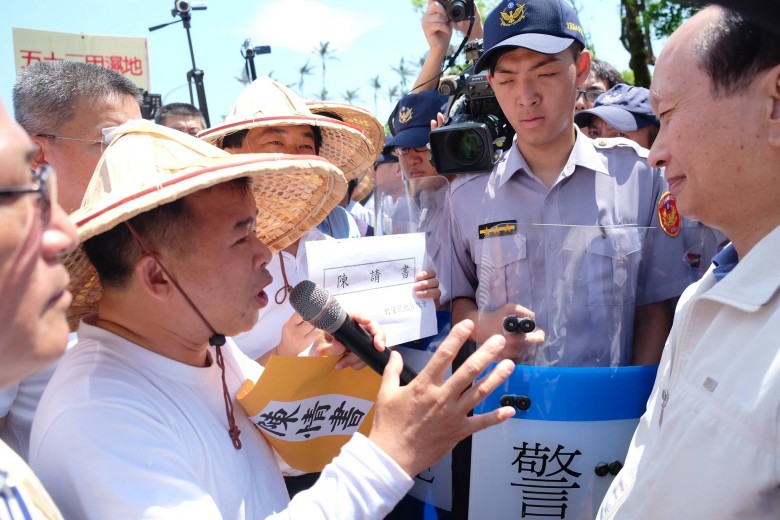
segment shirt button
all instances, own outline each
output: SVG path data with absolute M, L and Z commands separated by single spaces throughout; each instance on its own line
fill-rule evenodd
M 557 242 L 553 242 L 555 241 L 551 242 L 550 241 L 549 246 L 548 244 L 549 249 L 553 250 L 557 248 Z
M 552 204 L 552 199 L 551 197 L 547 197 L 545 200 L 545 204 L 548 205 Z
M 556 291 L 555 290 L 552 294 L 552 297 L 557 299 L 558 298 L 560 293 Z

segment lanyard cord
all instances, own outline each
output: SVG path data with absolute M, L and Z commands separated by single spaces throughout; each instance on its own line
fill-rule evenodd
M 228 432 L 235 449 L 240 450 L 242 446 L 241 441 L 239 437 L 241 433 L 235 422 L 233 405 L 227 385 L 226 380 L 224 361 L 221 348 L 226 342 L 225 336 L 216 332 L 216 331 L 185 292 L 174 277 L 170 274 L 156 254 L 149 251 L 144 244 L 140 236 L 130 223 L 127 220 L 125 223 L 133 237 L 136 241 L 143 254 L 149 255 L 154 259 L 171 282 L 184 298 L 187 303 L 212 333 L 209 339 L 209 344 L 215 347 L 216 355 L 216 362 L 221 371 L 221 375 L 226 413 L 229 428 Z
M 278 254 L 280 262 L 281 272 L 283 280 L 283 286 L 276 292 L 275 297 L 275 302 L 279 305 L 283 304 L 286 300 L 287 296 L 294 288 L 289 284 L 284 264 L 284 259 L 281 251 L 279 251 Z

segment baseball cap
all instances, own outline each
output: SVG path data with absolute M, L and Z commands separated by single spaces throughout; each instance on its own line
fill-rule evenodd
M 386 148 L 400 146 L 410 148 L 417 148 L 427 145 L 429 141 L 430 125 L 431 120 L 435 120 L 437 115 L 442 109 L 448 98 L 434 91 L 427 91 L 418 93 L 407 94 L 399 100 L 393 115 L 393 126 L 394 136 L 386 142 Z
M 483 53 L 473 67 L 476 74 L 486 68 L 494 55 L 503 49 L 521 47 L 545 54 L 556 54 L 568 48 L 575 40 L 586 46 L 581 25 L 576 12 L 566 0 L 528 0 L 521 4 L 513 0 L 503 0 L 490 12 L 485 21 L 483 32 Z
M 391 147 L 385 146 L 383 149 L 381 154 L 379 155 L 374 164 L 376 165 L 386 163 L 398 162 L 398 157 L 393 151 Z
M 597 116 L 616 129 L 622 131 L 634 131 L 652 124 L 660 127 L 660 122 L 652 110 L 649 103 L 649 89 L 620 83 L 598 97 L 593 108 L 579 112 L 575 116 L 575 124 L 580 127 L 588 126 L 593 115 Z

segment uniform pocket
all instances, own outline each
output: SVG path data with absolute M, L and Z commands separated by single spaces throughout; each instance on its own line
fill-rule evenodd
M 516 295 L 530 294 L 530 278 L 526 259 L 527 255 L 527 240 L 524 234 L 517 233 L 512 235 L 488 237 L 481 240 L 477 240 L 475 246 L 475 261 L 479 283 L 476 298 L 478 306 L 481 310 L 494 310 L 509 302 L 511 297 L 513 303 L 524 303 L 514 299 Z
M 588 296 L 587 301 L 589 305 L 620 305 L 632 303 L 636 300 L 637 280 L 641 258 L 642 242 L 637 231 L 633 228 L 617 229 L 604 229 L 602 236 L 593 239 L 587 246 L 580 271 L 580 279 L 586 289 Z

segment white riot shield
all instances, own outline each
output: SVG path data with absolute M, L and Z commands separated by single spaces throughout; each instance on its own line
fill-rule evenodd
M 409 365 L 419 371 L 426 365 L 435 350 L 448 333 L 451 325 L 451 314 L 446 289 L 449 285 L 449 246 L 447 241 L 449 220 L 447 201 L 449 183 L 445 177 L 437 176 L 377 186 L 375 193 L 376 235 L 425 232 L 426 241 L 427 267 L 435 268 L 443 293 L 436 314 L 439 334 L 395 347 Z M 414 487 L 387 518 L 402 520 L 450 518 L 452 499 L 451 455 L 448 455 L 432 467 L 416 476 Z
M 515 417 L 500 425 L 477 433 L 472 437 L 468 518 L 555 518 L 579 520 L 592 520 L 610 483 L 619 470 L 655 379 L 656 365 L 631 366 L 636 308 L 664 287 L 683 287 L 703 274 L 702 263 L 708 263 L 715 251 L 710 230 L 702 226 L 685 228 L 672 241 L 661 229 L 620 226 L 550 226 L 513 224 L 486 230 L 476 249 L 478 285 L 475 299 L 480 313 L 478 327 L 496 323 L 495 314 L 506 310 L 509 303 L 522 305 L 535 313 L 535 326 L 546 333 L 543 343 L 522 344 L 513 352 L 517 365 L 513 375 L 475 409 L 474 414 L 485 413 L 506 405 L 516 407 Z M 503 331 L 508 343 L 522 339 L 523 333 Z M 480 331 L 480 338 L 502 331 Z

